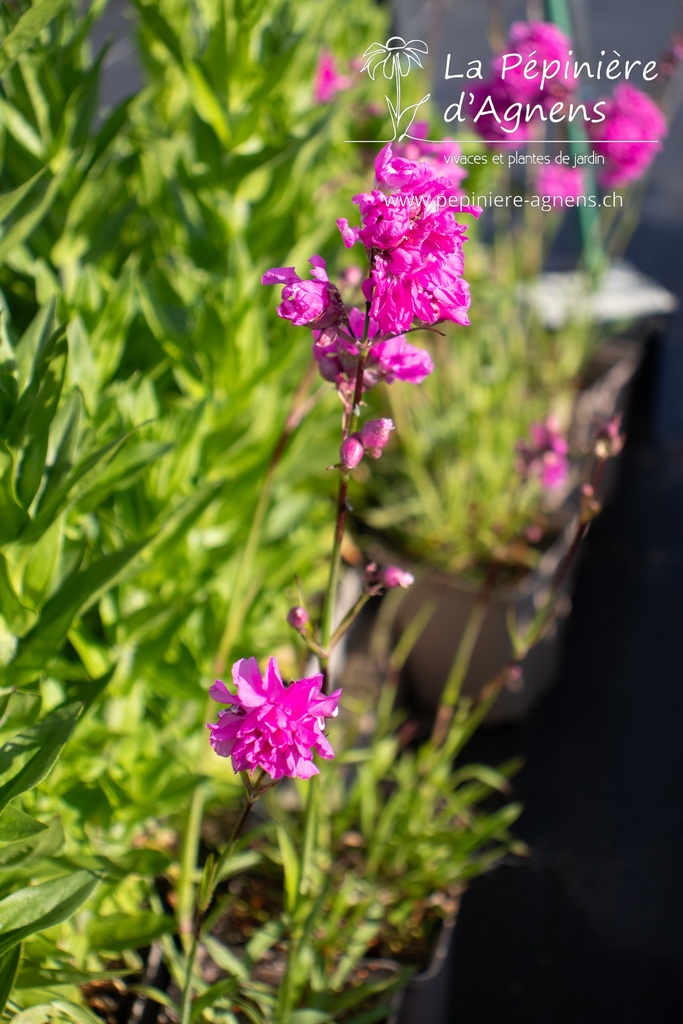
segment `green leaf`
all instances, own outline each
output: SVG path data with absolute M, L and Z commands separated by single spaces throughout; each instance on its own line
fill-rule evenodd
M 91 948 L 100 951 L 116 952 L 140 948 L 161 935 L 175 933 L 176 923 L 174 917 L 158 915 L 152 912 L 143 912 L 134 917 L 127 914 L 117 914 L 106 917 L 93 918 L 88 924 L 86 933 Z
M 212 985 L 199 997 L 193 1002 L 191 1018 L 191 1021 L 200 1020 L 202 1014 L 205 1009 L 212 1007 L 217 1000 L 223 997 L 228 993 L 235 995 L 237 991 L 235 978 L 230 977 L 221 980 Z
M 57 592 L 46 604 L 36 625 L 20 643 L 18 652 L 13 663 L 13 668 L 30 668 L 37 672 L 43 672 L 50 658 L 58 653 L 76 616 L 94 603 L 121 575 L 130 563 L 149 542 L 145 539 L 98 560 L 83 571 L 78 571 L 69 576 Z
M 0 957 L 0 1014 L 1 1014 L 11 993 L 21 958 L 21 945 L 19 944 Z
M 48 168 L 44 167 L 20 186 L 10 191 L 4 193 L 0 193 L 0 222 L 4 221 L 23 200 L 30 192 L 33 187 L 45 173 Z
M 328 1012 L 311 1009 L 302 1009 L 294 1011 L 289 1018 L 290 1024 L 331 1024 L 332 1019 Z
M 15 540 L 22 530 L 30 521 L 28 514 L 19 502 L 16 492 L 14 480 L 15 476 L 15 460 L 13 455 L 4 444 L 0 441 L 0 544 L 6 544 Z
M 33 886 L 29 886 L 11 894 L 0 902 L 0 955 L 5 953 L 27 937 L 68 919 L 92 893 L 99 880 L 88 871 L 76 871 L 70 875 L 64 876 Z
M 0 865 L 4 869 L 22 867 L 34 860 L 56 855 L 63 845 L 64 839 L 63 829 L 60 820 L 55 817 L 49 826 L 45 826 L 34 836 L 27 840 L 0 845 Z
M 58 999 L 53 1001 L 51 1005 L 54 1009 L 59 1011 L 66 1017 L 77 1024 L 102 1024 L 102 1020 L 88 1009 L 67 1001 Z
M 15 355 L 17 365 L 19 388 L 20 393 L 24 391 L 32 381 L 54 331 L 55 327 L 55 298 L 42 306 L 39 310 L 17 345 Z
M 0 693 L 0 744 L 23 729 L 34 724 L 37 720 L 40 712 L 41 702 L 40 695 L 35 693 L 25 693 L 14 690 L 8 690 Z
M 48 182 L 41 180 L 36 189 L 36 193 L 26 213 L 14 222 L 0 240 L 0 262 L 4 262 L 20 244 L 29 237 L 51 207 L 56 196 L 61 188 L 69 168 L 65 166 Z
M 47 1004 L 41 1004 L 24 1010 L 12 1018 L 12 1024 L 61 1024 L 97 1024 L 102 1024 L 102 1019 L 87 1009 L 65 1000 L 56 999 Z
M 49 773 L 75 726 L 82 707 L 81 703 L 73 703 L 54 710 L 37 724 L 16 735 L 0 749 L 0 809 L 4 808 L 13 798 L 36 785 Z
M 55 345 L 50 359 L 43 369 L 36 393 L 31 403 L 30 410 L 23 426 L 23 433 L 27 440 L 16 477 L 17 495 L 27 509 L 38 491 L 42 479 L 48 448 L 50 425 L 56 413 L 62 388 L 66 364 L 67 350 L 66 340 L 63 336 L 55 337 Z M 32 389 L 31 387 L 20 400 L 17 410 Z
M 283 863 L 286 899 L 286 909 L 292 914 L 296 905 L 299 880 L 299 862 L 296 851 L 288 834 L 282 825 L 277 825 L 278 842 Z
M 0 815 L 0 843 L 16 843 L 31 838 L 45 830 L 47 826 L 31 817 L 12 805 L 6 807 Z
M 0 46 L 0 75 L 4 74 L 12 65 L 24 50 L 32 44 L 40 35 L 43 30 L 69 0 L 33 0 L 30 8 L 21 16 Z

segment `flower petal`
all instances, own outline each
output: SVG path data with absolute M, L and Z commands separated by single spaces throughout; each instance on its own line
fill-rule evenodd
M 241 659 L 234 664 L 232 670 L 233 680 L 237 688 L 239 700 L 244 707 L 253 708 L 263 705 L 266 696 L 263 681 L 258 668 L 258 664 L 255 658 Z

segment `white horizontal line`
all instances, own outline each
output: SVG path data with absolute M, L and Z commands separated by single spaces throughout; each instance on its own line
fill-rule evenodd
M 587 139 L 566 141 L 562 140 L 525 140 L 521 141 L 512 139 L 498 139 L 494 141 L 485 141 L 486 145 L 510 144 L 521 145 L 535 145 L 552 144 L 570 146 L 578 143 L 594 145 L 617 144 L 627 143 L 632 144 L 660 144 L 662 140 L 593 140 Z M 485 143 L 482 139 L 431 140 L 425 139 L 416 140 L 411 138 L 399 144 L 405 144 L 406 141 L 419 143 L 440 144 L 446 141 L 458 144 L 479 143 Z M 386 144 L 390 141 L 395 142 L 397 140 L 344 140 L 345 143 L 370 144 Z

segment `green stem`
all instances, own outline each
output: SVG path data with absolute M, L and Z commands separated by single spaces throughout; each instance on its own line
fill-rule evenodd
M 293 979 L 303 940 L 303 925 L 300 919 L 301 900 L 309 893 L 318 828 L 319 794 L 319 776 L 313 776 L 309 782 L 304 818 L 304 836 L 297 883 L 297 895 L 293 913 L 293 925 L 290 945 L 284 977 L 281 984 L 274 1018 L 276 1022 L 286 1022 L 290 1017 L 294 993 Z M 321 618 L 320 646 L 324 655 L 320 660 L 324 675 L 324 689 L 327 689 L 327 663 L 329 655 L 341 562 L 341 551 L 345 528 L 349 471 L 340 470 L 335 528 L 330 559 L 330 569 Z M 360 413 L 364 374 L 369 348 L 368 340 L 370 313 L 370 303 L 366 302 L 363 336 L 359 344 L 359 358 L 351 408 L 345 414 L 342 436 L 344 441 L 355 430 Z
M 256 784 L 247 790 L 242 808 L 224 849 L 211 873 L 211 878 L 207 893 L 201 905 L 197 907 L 191 947 L 186 959 L 185 976 L 181 1006 L 181 1024 L 190 1024 L 192 1015 L 192 998 L 194 967 L 200 942 L 204 918 L 220 878 L 220 873 L 232 852 L 248 818 L 251 809 L 263 790 L 258 787 L 265 773 L 261 769 Z
M 320 645 L 324 651 L 328 652 L 332 632 L 341 561 L 341 551 L 346 519 L 349 472 L 340 469 L 340 476 L 337 503 L 337 509 L 333 544 L 330 559 L 330 569 L 323 607 L 320 638 Z M 361 341 L 352 406 L 344 420 L 343 441 L 355 430 L 359 418 L 365 368 L 369 349 L 368 340 L 370 313 L 370 303 L 366 301 L 366 307 L 363 336 Z
M 193 792 L 181 852 L 180 874 L 177 895 L 177 912 L 179 933 L 186 955 L 191 942 L 195 891 L 194 881 L 205 795 L 204 786 L 200 783 Z

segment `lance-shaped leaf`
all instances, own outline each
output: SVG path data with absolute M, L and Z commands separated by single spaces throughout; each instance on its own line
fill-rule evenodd
M 5 953 L 29 936 L 60 923 L 71 917 L 95 889 L 98 880 L 92 873 L 85 871 L 76 871 L 71 874 L 16 891 L 0 901 L 0 955 Z
M 38 784 L 52 768 L 75 725 L 82 707 L 81 703 L 73 703 L 56 709 L 38 723 L 17 734 L 0 748 L 0 809 L 4 808 L 14 797 Z
M 24 50 L 28 48 L 39 36 L 42 31 L 66 4 L 68 0 L 33 0 L 31 6 L 18 20 L 0 46 L 0 75 L 8 70 Z

